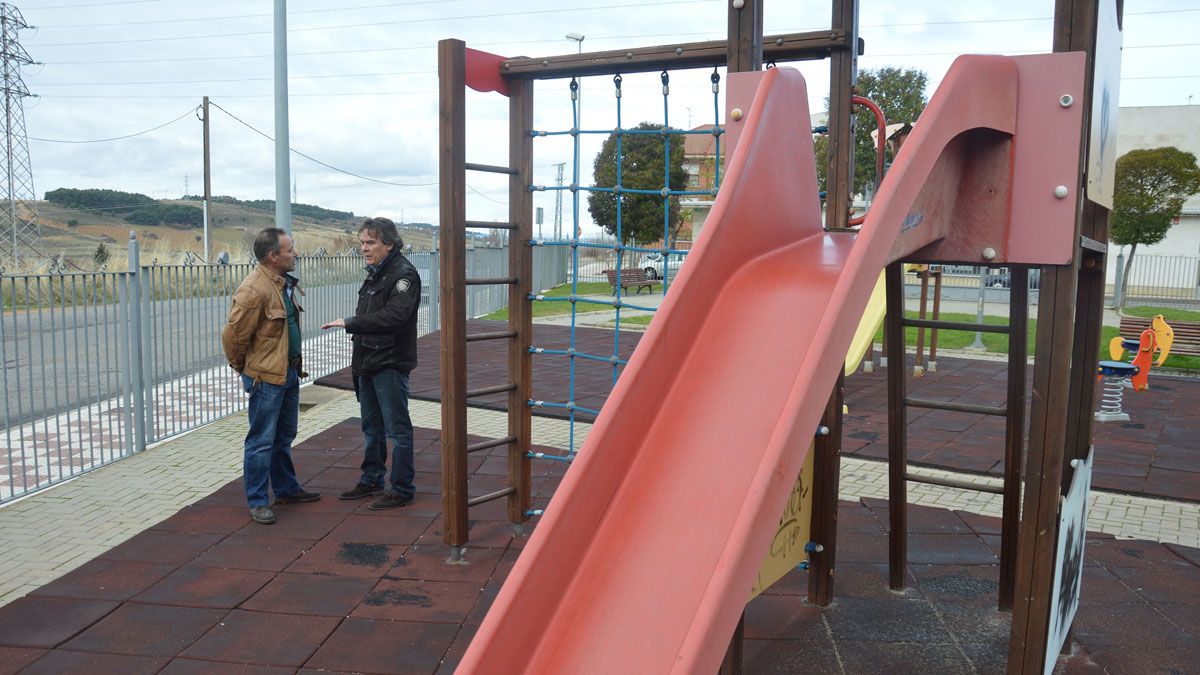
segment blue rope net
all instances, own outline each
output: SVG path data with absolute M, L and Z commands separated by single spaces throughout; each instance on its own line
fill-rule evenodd
M 588 297 L 579 294 L 580 251 L 590 249 L 612 250 L 615 254 L 617 275 L 624 269 L 627 255 L 657 254 L 664 294 L 668 292 L 673 271 L 679 263 L 671 264 L 673 255 L 681 262 L 688 251 L 670 248 L 671 220 L 671 200 L 687 196 L 715 196 L 721 181 L 721 137 L 725 130 L 720 125 L 720 76 L 715 67 L 710 77 L 713 106 L 713 128 L 689 130 L 671 128 L 669 113 L 670 75 L 665 69 L 661 74 L 663 117 L 661 129 L 625 129 L 622 120 L 622 77 L 619 73 L 612 79 L 616 113 L 616 127 L 612 129 L 580 129 L 579 78 L 572 78 L 568 84 L 571 98 L 572 126 L 567 130 L 533 130 L 530 135 L 536 138 L 571 136 L 573 143 L 573 157 L 570 184 L 563 186 L 529 185 L 529 191 L 570 191 L 573 226 L 570 236 L 562 239 L 535 239 L 528 243 L 533 246 L 570 246 L 571 288 L 567 296 L 529 295 L 529 301 L 570 302 L 570 335 L 568 349 L 554 349 L 532 346 L 529 350 L 535 355 L 568 358 L 568 400 L 564 402 L 536 400 L 527 401 L 530 407 L 565 410 L 569 423 L 569 446 L 565 455 L 535 452 L 528 454 L 533 459 L 563 462 L 571 462 L 576 454 L 576 425 L 579 412 L 595 415 L 600 411 L 577 405 L 577 364 L 580 359 L 609 364 L 614 386 L 626 361 L 620 357 L 620 332 L 623 309 L 655 312 L 654 307 L 635 304 L 624 300 L 619 280 L 612 299 Z M 686 185 L 673 185 L 671 175 L 671 140 L 687 135 L 710 135 L 714 137 L 715 162 L 712 189 L 682 189 Z M 663 139 L 664 165 L 661 187 L 637 188 L 623 186 L 625 138 L 638 135 L 659 136 Z M 627 195 L 656 195 L 664 201 L 661 246 L 649 247 L 625 243 L 625 200 Z M 615 136 L 616 183 L 610 187 L 582 186 L 580 139 L 585 133 Z M 578 350 L 578 309 L 581 304 L 611 306 L 615 311 L 611 354 L 591 354 Z M 614 243 L 587 242 L 581 239 L 581 194 L 610 193 L 615 196 Z M 541 515 L 540 509 L 528 515 Z

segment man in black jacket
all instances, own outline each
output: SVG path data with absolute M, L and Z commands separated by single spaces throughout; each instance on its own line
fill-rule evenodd
M 368 274 L 359 292 L 359 299 L 355 316 L 326 323 L 323 328 L 343 327 L 353 339 L 352 373 L 359 402 L 365 443 L 361 478 L 355 487 L 338 495 L 342 500 L 359 499 L 384 492 L 369 508 L 376 510 L 406 506 L 414 501 L 413 429 L 408 410 L 409 374 L 416 365 L 417 312 L 421 293 L 421 282 L 417 270 L 400 252 L 403 243 L 393 222 L 385 218 L 371 218 L 359 225 L 358 234 Z M 388 439 L 392 440 L 393 454 L 390 476 L 385 484 Z

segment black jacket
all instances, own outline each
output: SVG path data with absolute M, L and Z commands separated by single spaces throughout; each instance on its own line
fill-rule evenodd
M 391 368 L 407 374 L 417 366 L 416 338 L 418 309 L 421 295 L 421 280 L 415 267 L 398 251 L 374 274 L 369 273 L 360 290 L 355 316 L 345 320 L 345 330 L 353 337 L 352 371 L 357 381 L 358 374 L 370 374 Z

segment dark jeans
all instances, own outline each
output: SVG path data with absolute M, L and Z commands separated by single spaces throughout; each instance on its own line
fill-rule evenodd
M 297 435 L 299 394 L 298 374 L 289 367 L 284 385 L 275 385 L 260 381 L 256 383 L 249 377 L 242 375 L 243 388 L 249 393 L 249 430 L 244 443 L 244 483 L 249 506 L 252 508 L 269 505 L 268 485 L 277 497 L 289 495 L 301 490 L 291 457 L 291 445 Z
M 414 494 L 413 428 L 408 410 L 409 376 L 392 369 L 386 369 L 375 373 L 358 375 L 358 394 L 365 445 L 361 482 L 376 488 L 385 487 L 387 452 L 387 439 L 391 440 L 393 448 L 392 465 L 389 479 L 386 486 L 388 492 L 411 498 Z

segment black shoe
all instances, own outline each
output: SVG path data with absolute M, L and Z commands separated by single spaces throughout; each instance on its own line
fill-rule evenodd
M 317 501 L 321 499 L 321 494 L 307 491 L 302 488 L 288 495 L 276 497 L 276 503 L 286 504 L 291 503 L 308 503 Z
M 352 489 L 339 494 L 339 499 L 344 500 L 355 500 L 378 494 L 384 491 L 382 488 L 374 487 L 360 482 Z
M 369 510 L 383 510 L 401 507 L 409 505 L 413 503 L 414 499 L 413 495 L 405 496 L 392 492 L 385 492 L 382 497 L 369 505 Z
M 272 524 L 276 522 L 276 517 L 272 510 L 265 506 L 251 508 L 251 516 L 254 522 L 261 524 Z

